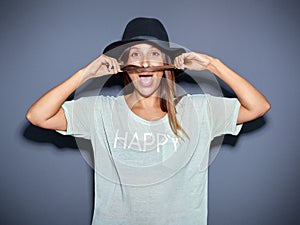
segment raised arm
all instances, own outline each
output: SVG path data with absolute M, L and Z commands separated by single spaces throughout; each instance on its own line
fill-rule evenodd
M 192 70 L 203 70 L 207 69 L 213 73 L 225 82 L 235 93 L 239 100 L 241 104 L 240 108 L 237 122 L 238 124 L 250 121 L 264 115 L 270 108 L 270 104 L 263 94 L 259 92 L 256 88 L 245 79 L 225 65 L 219 59 L 203 54 L 192 52 L 184 53 L 175 59 L 174 63 L 176 67 L 181 69 L 186 68 Z
M 57 86 L 50 90 L 37 100 L 29 109 L 26 115 L 26 117 L 31 123 L 35 125 L 46 129 L 65 130 L 67 129 L 67 123 L 62 106 L 62 105 L 71 93 L 72 93 L 81 85 L 88 80 L 95 77 L 99 77 L 108 74 L 115 74 L 121 72 L 120 67 L 116 59 L 102 55 L 101 55 L 88 65 L 78 71 L 69 78 Z

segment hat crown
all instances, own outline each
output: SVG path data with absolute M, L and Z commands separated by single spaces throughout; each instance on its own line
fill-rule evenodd
M 140 17 L 132 20 L 128 23 L 124 31 L 122 38 L 123 42 L 125 40 L 131 40 L 140 37 L 147 37 L 151 39 L 152 38 L 158 40 L 169 42 L 169 40 L 167 32 L 162 23 L 158 20 L 154 18 L 148 18 Z
M 148 43 L 160 49 L 169 56 L 173 59 L 178 55 L 186 52 L 184 48 L 178 47 L 170 47 L 168 35 L 166 30 L 162 23 L 156 18 L 151 18 L 139 17 L 133 19 L 129 21 L 125 28 L 122 38 L 122 40 L 113 42 L 104 48 L 103 53 L 107 55 L 115 58 L 119 58 L 126 49 L 135 44 L 144 43 Z

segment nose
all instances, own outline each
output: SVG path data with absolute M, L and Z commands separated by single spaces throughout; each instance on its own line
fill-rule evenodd
M 142 67 L 147 68 L 145 67 L 149 67 L 149 61 L 146 59 L 145 58 L 142 62 Z

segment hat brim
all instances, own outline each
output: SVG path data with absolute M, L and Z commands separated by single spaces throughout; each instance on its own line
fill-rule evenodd
M 123 40 L 114 42 L 109 45 L 103 50 L 103 54 L 105 54 L 108 56 L 113 57 L 117 59 L 121 56 L 124 51 L 125 50 L 134 45 L 144 43 L 148 43 L 158 48 L 166 54 L 173 60 L 177 56 L 181 54 L 186 52 L 186 50 L 185 49 L 181 47 L 177 47 L 176 45 L 172 43 L 172 44 L 176 46 L 176 47 L 170 47 L 170 43 L 164 41 L 151 39 L 143 38 L 139 38 L 137 39 Z

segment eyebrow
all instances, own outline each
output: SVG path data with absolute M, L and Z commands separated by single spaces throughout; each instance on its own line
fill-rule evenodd
M 130 47 L 130 51 L 131 49 L 135 49 L 140 50 L 142 48 L 136 47 Z M 157 47 L 153 46 L 148 49 L 154 49 L 152 48 L 157 49 L 159 50 Z

